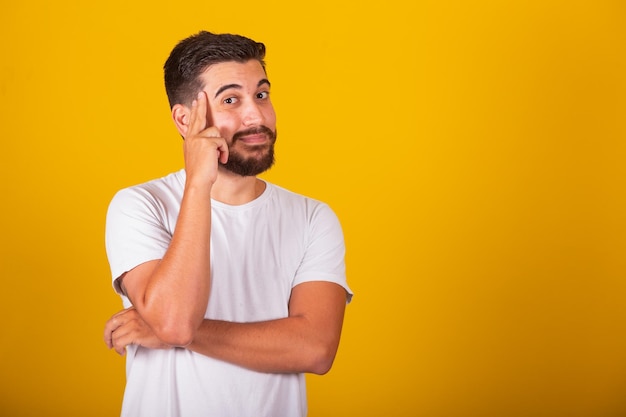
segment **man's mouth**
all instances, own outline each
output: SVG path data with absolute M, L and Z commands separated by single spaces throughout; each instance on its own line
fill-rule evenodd
M 264 144 L 268 142 L 272 142 L 274 137 L 274 133 L 268 128 L 264 126 L 259 126 L 261 127 L 246 130 L 246 131 L 237 132 L 233 137 L 233 144 L 239 141 L 249 145 L 260 145 Z
M 258 134 L 247 135 L 237 138 L 237 140 L 241 141 L 244 143 L 252 145 L 257 144 L 262 144 L 268 141 L 268 138 L 266 134 L 262 133 L 258 133 Z

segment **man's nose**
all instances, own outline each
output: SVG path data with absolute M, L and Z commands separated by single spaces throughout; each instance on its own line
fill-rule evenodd
M 255 103 L 251 103 L 244 108 L 243 123 L 246 126 L 257 126 L 262 124 L 263 120 L 263 114 L 259 106 Z

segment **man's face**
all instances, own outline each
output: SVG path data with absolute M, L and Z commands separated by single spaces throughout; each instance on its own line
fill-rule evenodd
M 211 65 L 201 76 L 208 101 L 207 127 L 215 126 L 229 145 L 229 158 L 224 167 L 240 175 L 256 175 L 269 169 L 274 161 L 274 145 L 276 138 L 276 116 L 269 96 L 270 84 L 260 63 L 254 59 L 245 63 L 227 62 Z

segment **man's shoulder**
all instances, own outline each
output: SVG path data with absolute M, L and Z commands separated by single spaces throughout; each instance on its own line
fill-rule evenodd
M 321 201 L 309 196 L 302 193 L 291 190 L 279 185 L 272 183 L 266 181 L 268 188 L 275 197 L 284 199 L 306 203 L 325 204 Z
M 328 205 L 322 201 L 310 196 L 286 188 L 272 183 L 268 183 L 268 188 L 270 191 L 271 199 L 277 204 L 284 207 L 299 207 L 308 211 L 317 207 L 327 207 Z
M 184 188 L 185 178 L 185 174 L 184 169 L 167 175 L 120 189 L 114 196 L 111 202 L 111 206 L 120 206 L 152 204 L 165 205 L 176 204 L 180 202 Z
M 314 197 L 309 196 L 299 192 L 296 192 L 275 184 L 268 183 L 268 188 L 270 192 L 270 197 L 279 212 L 285 213 L 285 210 L 303 215 L 307 218 L 318 217 L 320 216 L 325 217 L 329 216 L 334 217 L 336 216 L 330 205 L 323 201 Z
M 140 183 L 128 186 L 118 191 L 118 193 L 127 194 L 135 194 L 167 192 L 175 192 L 184 189 L 185 177 L 185 170 L 180 170 L 164 176 L 156 178 Z

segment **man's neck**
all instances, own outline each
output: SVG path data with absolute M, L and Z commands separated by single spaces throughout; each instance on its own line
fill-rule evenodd
M 241 205 L 249 202 L 259 197 L 265 191 L 266 183 L 253 176 L 241 176 L 220 168 L 217 180 L 213 185 L 211 192 L 211 198 L 220 202 L 231 205 Z

